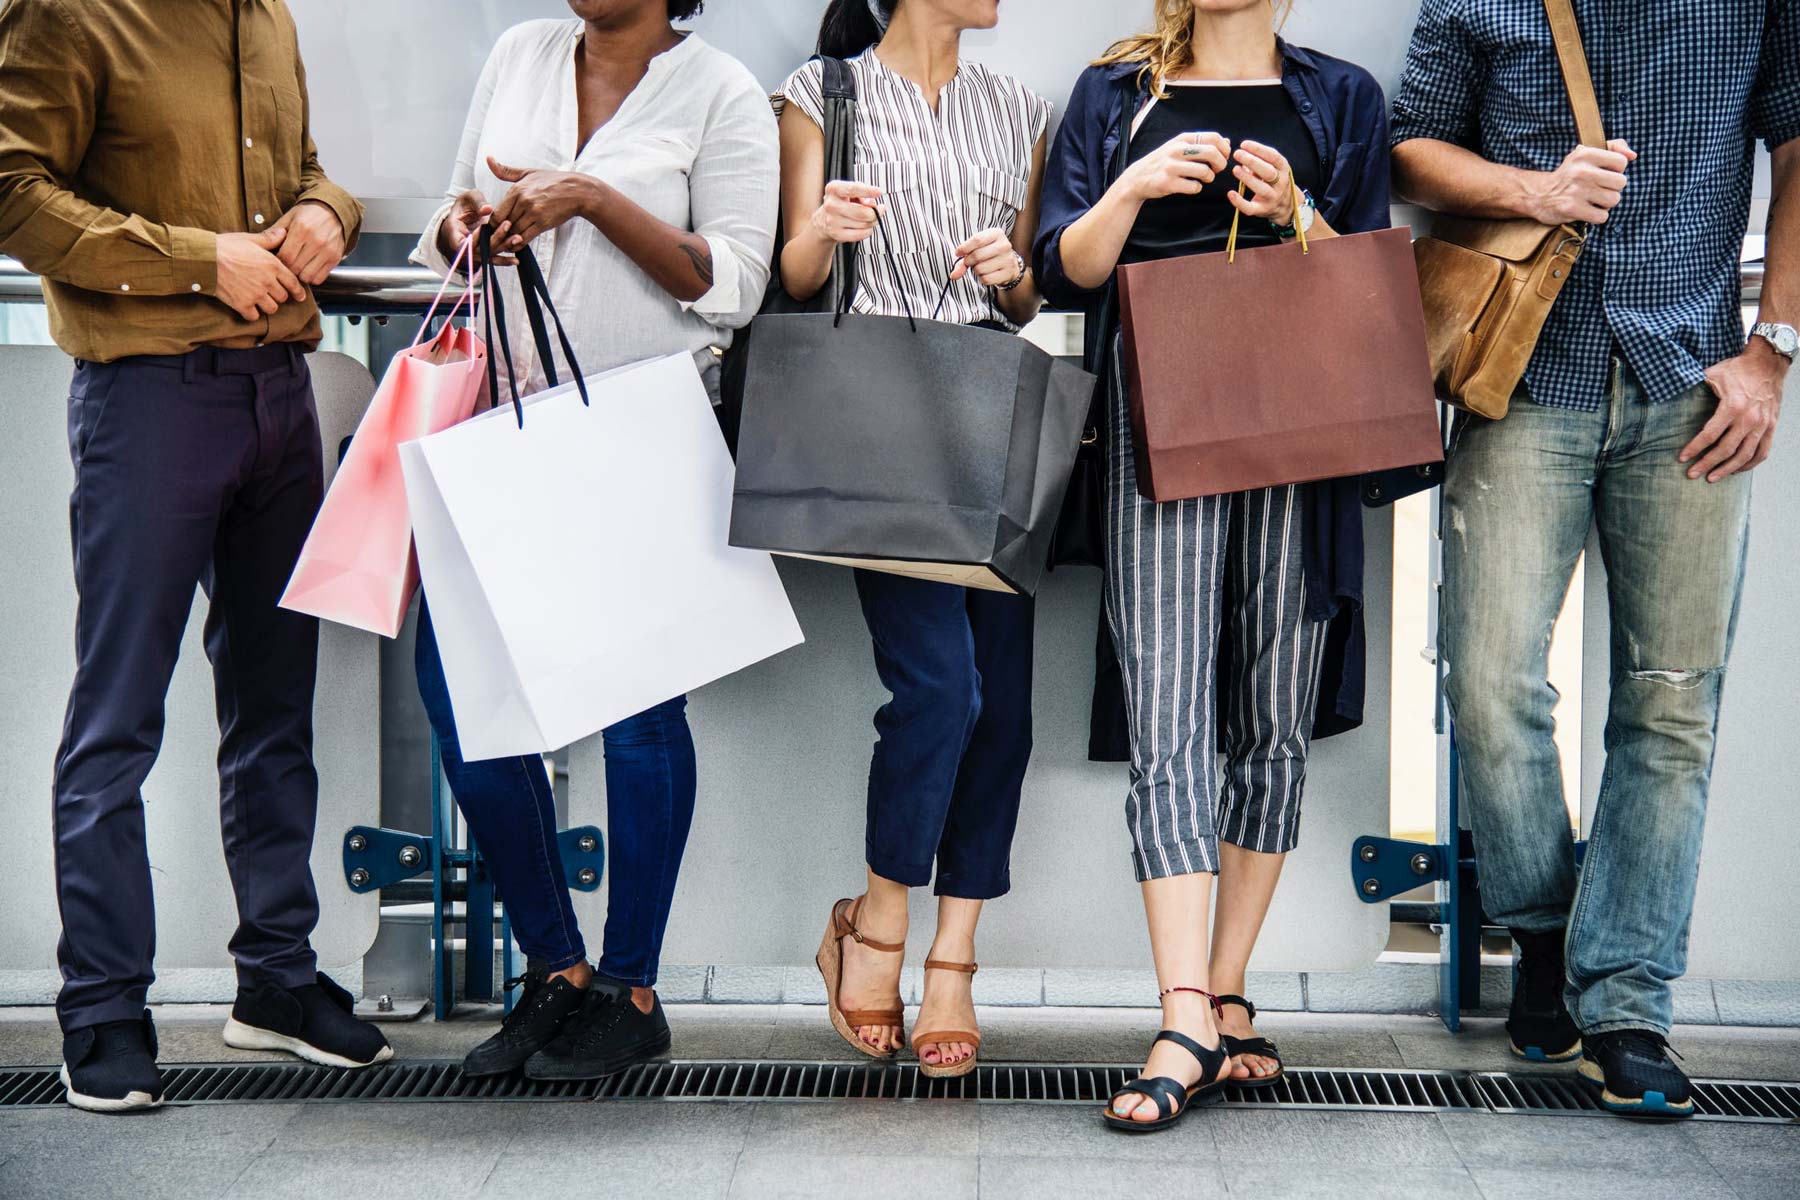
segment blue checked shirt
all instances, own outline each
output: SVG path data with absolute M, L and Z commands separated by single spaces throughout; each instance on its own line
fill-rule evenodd
M 1705 369 L 1742 351 L 1743 341 L 1739 261 L 1748 220 L 1756 137 L 1773 148 L 1800 135 L 1800 0 L 1574 0 L 1608 138 L 1625 139 L 1640 156 L 1627 172 L 1628 186 L 1606 224 L 1593 227 L 1588 245 L 1550 316 L 1524 381 L 1533 402 L 1589 411 L 1603 408 L 1610 357 L 1617 348 L 1654 402 L 1668 401 L 1703 382 Z M 1542 0 L 1424 0 L 1393 111 L 1392 142 L 1426 138 L 1454 143 L 1502 165 L 1541 171 L 1554 170 L 1579 141 Z

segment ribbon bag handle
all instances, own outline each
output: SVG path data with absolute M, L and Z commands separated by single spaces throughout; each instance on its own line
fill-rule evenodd
M 1303 254 L 1310 254 L 1307 235 L 1299 220 L 1300 209 L 1303 202 L 1303 195 L 1296 181 L 1290 175 L 1290 185 L 1293 191 L 1295 218 L 1295 228 L 1297 239 Z M 1228 263 L 1234 263 L 1238 240 L 1241 211 L 1235 207 L 1227 247 Z M 1248 182 L 1240 182 L 1238 195 L 1248 195 Z
M 521 280 L 523 300 L 528 323 L 549 384 L 554 387 L 560 384 L 545 322 L 546 311 L 555 330 L 566 363 L 585 407 L 590 402 L 583 373 L 577 361 L 571 341 L 557 312 L 541 268 L 529 247 L 520 247 L 515 253 Z
M 474 275 L 477 232 L 472 230 L 459 246 L 409 348 L 417 348 L 423 339 L 426 330 L 434 319 L 453 278 L 460 271 L 467 278 Z M 445 317 L 446 328 L 454 321 L 464 304 L 468 302 L 475 289 L 472 279 L 470 285 L 464 288 Z
M 481 309 L 489 352 L 487 356 L 487 370 L 490 404 L 496 406 L 500 403 L 496 357 L 492 349 L 497 345 L 505 362 L 512 401 L 519 428 L 523 427 L 522 403 L 507 329 L 501 289 L 496 286 L 492 247 L 492 228 L 485 225 L 479 229 L 478 244 L 482 297 Z

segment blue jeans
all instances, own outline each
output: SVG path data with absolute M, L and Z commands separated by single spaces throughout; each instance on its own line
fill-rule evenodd
M 633 986 L 654 987 L 675 886 L 695 807 L 697 775 L 694 745 L 685 715 L 686 697 L 678 697 L 605 729 L 603 736 L 607 790 L 609 904 L 599 973 Z M 586 951 L 568 891 L 558 847 L 554 795 L 542 759 L 534 756 L 467 762 L 461 757 L 454 716 L 428 608 L 421 602 L 415 657 L 420 694 L 439 742 L 450 788 L 489 867 L 522 950 L 554 973 L 584 960 Z
M 876 874 L 911 888 L 931 882 L 935 862 L 938 895 L 985 900 L 1003 896 L 1010 888 L 1009 861 L 1030 754 L 1034 602 L 1027 597 L 857 569 L 855 583 L 872 640 L 878 674 L 893 698 L 876 713 L 877 742 L 872 756 L 867 803 L 866 862 Z
M 1606 407 L 1593 413 L 1551 408 L 1518 399 L 1503 422 L 1460 418 L 1452 443 L 1446 479 L 1445 589 L 1441 638 L 1460 753 L 1463 805 L 1474 833 L 1484 909 L 1492 920 L 1520 932 L 1567 931 L 1568 1005 L 1579 1027 L 1589 1035 L 1629 1027 L 1667 1032 L 1673 1018 L 1669 982 L 1683 975 L 1720 702 L 1740 597 L 1748 542 L 1751 478 L 1743 473 L 1716 484 L 1690 479 L 1676 455 L 1714 412 L 1715 398 L 1702 386 L 1664 404 L 1647 404 L 1628 368 L 1616 363 Z M 1555 690 L 1546 683 L 1551 631 L 1591 527 L 1596 527 L 1609 578 L 1611 665 L 1605 771 L 1578 882 L 1554 732 Z

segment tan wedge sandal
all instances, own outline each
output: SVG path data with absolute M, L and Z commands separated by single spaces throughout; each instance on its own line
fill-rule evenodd
M 951 1065 L 933 1065 L 920 1060 L 919 1069 L 925 1076 L 933 1078 L 957 1078 L 969 1074 L 977 1066 L 981 1036 L 979 1032 L 962 1030 L 928 1031 L 915 1031 L 910 1045 L 917 1056 L 922 1045 L 968 1043 L 976 1049 L 968 1058 Z M 960 963 L 928 958 L 924 965 L 925 970 L 945 970 L 974 976 L 979 969 L 976 963 Z
M 899 1048 L 884 1052 L 869 1045 L 856 1034 L 856 1027 L 880 1026 L 899 1029 L 904 1040 L 904 1004 L 896 991 L 891 1009 L 842 1011 L 839 1004 L 842 975 L 841 940 L 848 936 L 859 944 L 879 952 L 904 954 L 905 944 L 882 943 L 864 936 L 855 923 L 863 901 L 859 899 L 841 899 L 833 907 L 829 924 L 815 960 L 825 983 L 831 1022 L 840 1037 L 865 1056 L 876 1059 L 892 1059 Z

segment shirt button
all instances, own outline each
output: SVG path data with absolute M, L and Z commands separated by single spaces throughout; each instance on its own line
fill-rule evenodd
M 264 216 L 260 213 L 255 213 L 253 216 L 254 223 L 261 225 L 264 221 Z
M 129 283 L 122 283 L 120 286 L 121 291 L 127 292 L 131 291 Z
M 244 141 L 245 148 L 253 148 L 253 139 L 246 137 Z
M 197 282 L 190 284 L 190 290 L 194 292 L 200 292 L 202 289 L 201 285 Z

